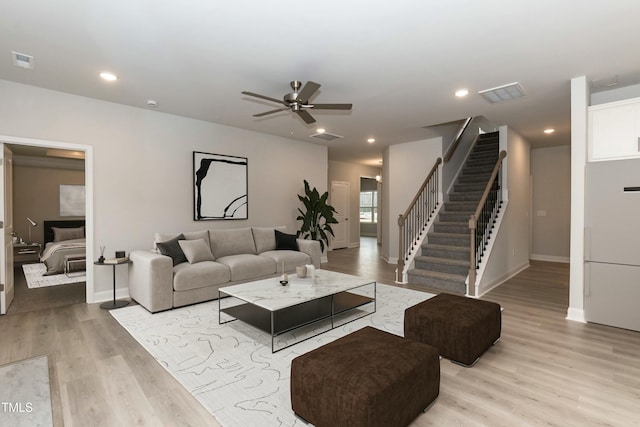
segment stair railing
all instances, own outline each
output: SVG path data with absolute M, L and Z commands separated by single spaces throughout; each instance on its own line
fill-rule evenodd
M 460 143 L 463 135 L 467 129 L 474 117 L 468 117 L 462 125 L 459 130 L 453 142 L 447 150 L 444 156 L 444 162 L 446 163 L 450 160 Z
M 506 151 L 501 151 L 498 159 L 483 193 L 476 210 L 471 216 L 469 220 L 470 238 L 470 260 L 469 275 L 468 294 L 475 297 L 475 288 L 476 276 L 478 267 L 487 245 L 491 233 L 492 225 L 495 220 L 502 203 L 502 163 L 507 154 Z
M 439 195 L 440 175 L 437 170 L 442 163 L 442 158 L 438 158 L 407 209 L 404 214 L 399 215 L 398 221 L 399 231 L 399 247 L 396 277 L 397 282 L 403 282 L 403 272 L 405 264 L 413 250 L 415 250 L 421 236 L 430 218 L 435 211 L 439 203 Z

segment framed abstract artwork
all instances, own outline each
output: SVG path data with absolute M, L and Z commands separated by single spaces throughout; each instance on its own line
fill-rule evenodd
M 194 220 L 198 221 L 205 220 L 240 220 L 248 218 L 248 158 L 199 152 L 193 151 L 193 162 Z
M 85 185 L 65 185 L 63 184 L 59 186 L 59 216 L 85 216 Z

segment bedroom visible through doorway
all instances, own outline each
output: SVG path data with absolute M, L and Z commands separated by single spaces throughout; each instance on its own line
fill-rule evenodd
M 13 177 L 14 279 L 14 300 L 6 314 L 58 307 L 87 301 L 86 275 L 79 268 L 85 269 L 85 264 L 76 261 L 82 256 L 86 257 L 85 238 L 85 209 L 86 201 L 85 190 L 86 176 L 85 153 L 81 151 L 32 145 L 13 144 L 9 143 L 8 147 L 13 153 Z M 55 259 L 50 256 L 50 246 L 54 240 L 64 240 L 77 243 L 75 252 L 68 254 L 59 254 Z M 32 283 L 29 288 L 25 273 L 25 264 Z M 49 256 L 45 263 L 40 262 L 43 255 Z M 32 276 L 37 271 L 43 273 L 41 277 Z M 73 271 L 68 270 L 64 267 L 73 267 Z M 83 277 L 77 277 L 81 272 Z

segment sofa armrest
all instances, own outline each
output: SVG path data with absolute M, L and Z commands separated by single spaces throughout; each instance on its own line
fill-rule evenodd
M 151 251 L 137 250 L 130 252 L 129 257 L 131 261 L 129 272 L 129 293 L 132 298 L 152 313 L 172 308 L 173 304 L 173 264 L 171 258 Z
M 321 268 L 321 258 L 322 254 L 321 247 L 319 242 L 315 240 L 301 239 L 297 239 L 298 246 L 300 251 L 306 253 L 311 256 L 312 264 L 317 268 Z

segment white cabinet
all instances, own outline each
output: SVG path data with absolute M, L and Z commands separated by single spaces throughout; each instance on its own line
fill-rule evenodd
M 640 157 L 640 97 L 628 100 L 610 103 L 589 107 L 589 123 L 588 156 L 589 161 L 609 160 Z

